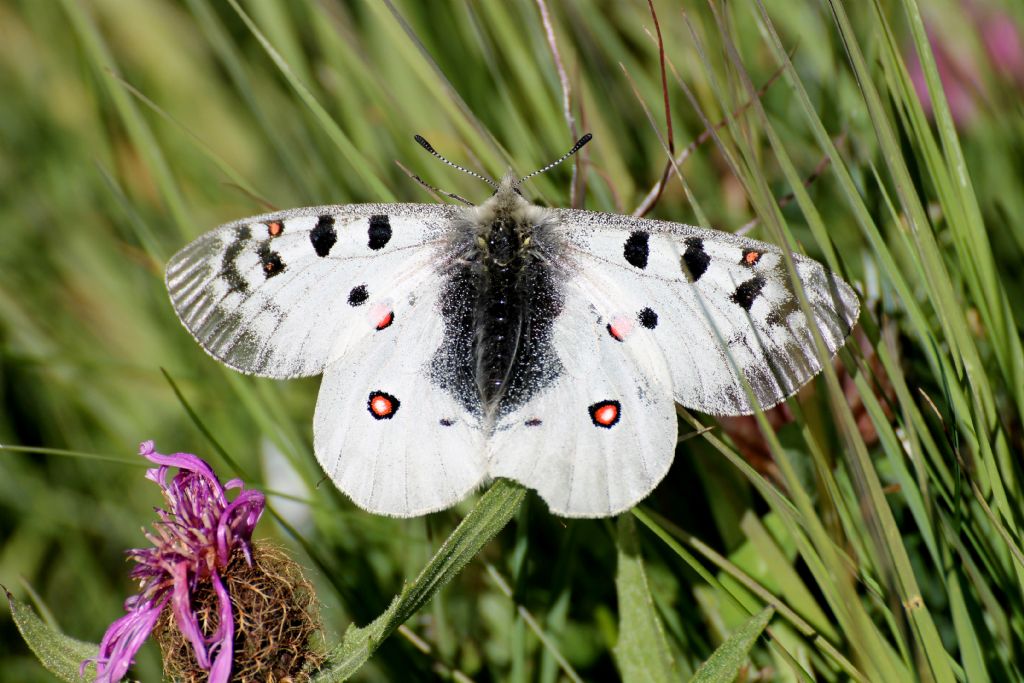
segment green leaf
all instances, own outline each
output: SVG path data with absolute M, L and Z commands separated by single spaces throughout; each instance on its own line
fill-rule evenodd
M 348 628 L 341 644 L 330 653 L 325 668 L 312 679 L 314 683 L 345 680 L 357 671 L 373 654 L 382 642 L 429 601 L 439 590 L 460 572 L 485 544 L 501 531 L 518 510 L 526 494 L 526 489 L 514 482 L 498 478 L 474 508 L 452 533 L 412 583 L 405 586 L 384 613 L 367 626 L 361 628 L 353 625 Z
M 720 646 L 698 670 L 690 683 L 727 683 L 734 681 L 741 666 L 746 660 L 751 649 L 774 614 L 774 608 L 768 607 L 752 617 Z
M 62 680 L 77 683 L 84 680 L 92 680 L 95 676 L 95 664 L 90 664 L 86 669 L 86 673 L 84 677 L 79 674 L 79 668 L 83 660 L 96 657 L 98 653 L 98 645 L 68 637 L 41 619 L 29 605 L 16 600 L 12 594 L 4 589 L 8 599 L 13 619 L 24 640 L 46 669 Z
M 614 650 L 622 679 L 628 683 L 636 681 L 654 682 L 678 680 L 678 675 L 665 636 L 662 624 L 654 606 L 640 552 L 633 515 L 621 515 L 618 524 L 618 561 L 616 584 L 619 606 L 619 635 Z

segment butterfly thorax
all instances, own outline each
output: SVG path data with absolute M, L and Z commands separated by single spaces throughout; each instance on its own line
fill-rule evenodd
M 530 204 L 519 195 L 512 178 L 506 177 L 493 197 L 482 205 L 466 211 L 465 223 L 458 231 L 461 257 L 448 276 L 444 310 L 447 337 L 455 343 L 442 361 L 446 377 L 435 377 L 468 408 L 482 417 L 485 424 L 493 424 L 496 418 L 524 402 L 550 378 L 554 366 L 537 362 L 547 347 L 550 324 L 557 310 L 552 274 L 545 255 L 545 210 Z

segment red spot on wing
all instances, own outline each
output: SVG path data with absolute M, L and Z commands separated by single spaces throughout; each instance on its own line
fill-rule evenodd
M 374 328 L 379 331 L 391 326 L 394 321 L 394 311 L 392 307 L 389 303 L 376 303 L 370 309 L 367 314 L 367 319 Z
M 591 405 L 588 409 L 592 422 L 596 426 L 609 429 L 617 423 L 621 416 L 621 405 L 618 401 L 610 400 L 605 400 Z
M 631 318 L 619 316 L 614 318 L 607 324 L 606 328 L 610 336 L 614 339 L 621 342 L 633 331 L 634 325 Z
M 367 406 L 370 413 L 374 418 L 379 420 L 392 418 L 397 411 L 400 405 L 400 401 L 394 396 L 382 391 L 374 391 L 369 394 Z
M 279 221 L 272 221 L 265 224 L 267 225 L 268 233 L 270 237 L 277 237 L 282 234 L 284 230 L 284 226 L 283 222 Z
M 762 256 L 762 252 L 750 249 L 746 249 L 743 253 L 742 261 L 744 265 L 751 266 L 755 265 Z

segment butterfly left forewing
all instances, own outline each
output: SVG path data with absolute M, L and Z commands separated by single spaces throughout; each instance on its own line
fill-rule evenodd
M 449 206 L 411 204 L 366 204 L 306 208 L 258 216 L 227 224 L 201 236 L 170 259 L 165 279 L 176 313 L 203 348 L 220 361 L 242 372 L 277 378 L 312 375 L 322 372 L 339 334 L 367 333 L 363 319 L 373 312 L 368 304 L 383 293 L 395 295 L 429 270 L 423 266 L 431 258 L 430 244 L 442 238 L 454 213 Z
M 648 323 L 669 358 L 674 397 L 682 405 L 715 415 L 749 414 L 755 409 L 740 377 L 744 378 L 763 409 L 774 405 L 792 394 L 821 369 L 808 322 L 800 307 L 780 250 L 770 244 L 680 224 L 585 211 L 553 210 L 570 251 L 576 254 L 583 269 L 600 270 L 621 284 L 620 290 L 627 293 L 614 310 L 602 311 L 609 318 Z M 813 312 L 814 322 L 831 354 L 841 346 L 856 319 L 860 304 L 848 284 L 812 260 L 793 254 L 797 272 Z

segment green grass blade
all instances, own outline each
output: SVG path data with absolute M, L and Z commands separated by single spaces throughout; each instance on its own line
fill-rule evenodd
M 71 638 L 63 634 L 53 626 L 43 621 L 30 606 L 18 600 L 4 588 L 13 619 L 24 639 L 46 669 L 62 680 L 71 683 L 78 683 L 95 677 L 95 664 L 91 664 L 85 669 L 84 676 L 79 673 L 81 664 L 85 659 L 94 658 L 99 654 L 98 645 Z
M 616 582 L 619 610 L 619 635 L 614 651 L 622 679 L 628 683 L 647 681 L 654 683 L 678 680 L 678 673 L 670 653 L 663 626 L 654 606 L 645 570 L 633 517 L 629 514 L 620 516 L 618 523 L 618 563 Z
M 773 608 L 768 607 L 752 617 L 740 628 L 735 631 L 726 642 L 719 646 L 708 660 L 699 668 L 690 683 L 729 683 L 735 680 L 740 668 L 746 660 L 751 649 L 774 615 Z
M 349 626 L 340 645 L 330 652 L 325 666 L 313 679 L 315 683 L 346 680 L 363 666 L 384 640 L 418 611 L 447 583 L 465 567 L 476 555 L 514 516 L 525 498 L 526 490 L 519 485 L 499 478 L 481 498 L 477 505 L 448 538 L 420 574 L 395 597 L 388 609 L 370 624 L 364 627 Z

